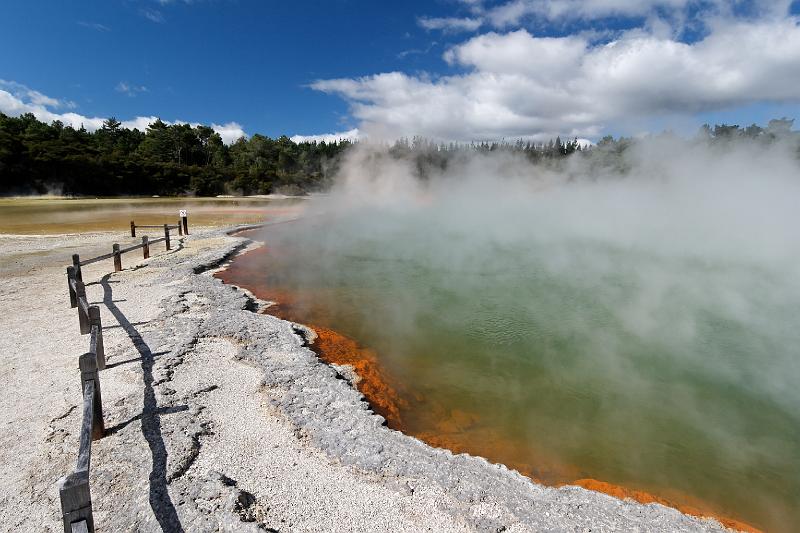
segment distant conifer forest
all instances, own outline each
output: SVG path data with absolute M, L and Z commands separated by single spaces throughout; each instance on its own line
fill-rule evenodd
M 355 145 L 349 139 L 330 142 L 294 142 L 285 135 L 275 139 L 257 134 L 226 145 L 212 128 L 204 125 L 168 124 L 158 119 L 143 131 L 125 128 L 113 117 L 106 120 L 101 128 L 91 132 L 82 127 L 77 129 L 57 121 L 47 124 L 30 114 L 12 117 L 0 113 L 0 195 L 57 194 L 81 196 L 156 195 L 184 195 L 211 196 L 224 194 L 245 195 L 278 193 L 303 194 L 330 189 L 344 154 Z M 424 178 L 439 169 L 445 169 L 453 158 L 466 153 L 510 152 L 525 157 L 533 164 L 554 164 L 575 154 L 592 159 L 605 166 L 619 164 L 620 157 L 636 140 L 606 136 L 593 146 L 582 145 L 577 139 L 562 141 L 560 137 L 543 143 L 522 140 L 507 142 L 440 143 L 420 137 L 400 139 L 385 147 L 392 157 L 414 159 L 419 177 Z M 792 131 L 793 120 L 783 118 L 770 121 L 766 127 L 754 125 L 742 128 L 736 125 L 703 126 L 691 142 L 722 144 L 733 142 L 771 143 L 779 139 L 794 143 L 800 150 L 800 134 Z

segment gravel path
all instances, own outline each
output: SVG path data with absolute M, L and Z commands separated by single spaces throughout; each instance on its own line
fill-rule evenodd
M 416 440 L 386 428 L 348 381 L 349 372 L 320 362 L 306 344 L 312 336 L 296 325 L 252 311 L 260 306 L 249 295 L 210 276 L 210 271 L 247 242 L 218 230 L 204 230 L 181 241 L 171 253 L 155 244 L 150 260 L 142 261 L 134 253 L 123 256 L 124 272 L 110 274 L 111 260 L 83 268 L 89 301 L 100 304 L 108 368 L 100 373 L 107 437 L 92 444 L 91 488 L 97 531 L 722 531 L 716 521 L 695 519 L 657 504 L 642 505 L 574 487 L 548 488 L 482 459 L 431 448 Z M 77 454 L 81 399 L 77 356 L 87 349 L 88 337 L 79 335 L 76 312 L 69 308 L 64 267 L 76 250 L 86 257 L 106 252 L 117 235 L 100 233 L 86 236 L 0 237 L 0 411 L 3 427 L 0 436 L 0 531 L 62 531 L 56 481 L 72 469 Z

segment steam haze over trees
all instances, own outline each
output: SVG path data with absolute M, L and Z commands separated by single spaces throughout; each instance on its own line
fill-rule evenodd
M 50 125 L 39 121 L 31 114 L 9 117 L 0 113 L 0 194 L 41 194 L 55 192 L 74 195 L 139 195 L 300 194 L 329 190 L 338 171 L 341 156 L 354 144 L 348 140 L 295 142 L 284 135 L 276 139 L 257 134 L 248 139 L 241 137 L 228 146 L 210 126 L 167 123 L 157 119 L 143 131 L 123 127 L 113 116 L 94 132 L 66 125 L 57 120 Z M 414 160 L 417 178 L 425 179 L 433 173 L 445 171 L 453 160 L 463 154 L 508 153 L 522 155 L 530 165 L 557 166 L 559 161 L 573 155 L 588 158 L 591 167 L 624 167 L 622 155 L 636 139 L 605 136 L 593 148 L 574 139 L 565 141 L 558 137 L 547 142 L 517 141 L 486 141 L 469 143 L 437 142 L 420 136 L 377 145 L 393 158 Z M 800 158 L 800 134 L 792 131 L 793 119 L 772 119 L 766 126 L 704 125 L 691 142 L 727 146 L 732 142 L 748 142 L 766 146 L 777 141 L 788 143 Z

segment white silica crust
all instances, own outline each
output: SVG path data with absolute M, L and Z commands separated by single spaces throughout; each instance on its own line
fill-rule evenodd
M 546 488 L 505 467 L 479 458 L 435 448 L 384 426 L 383 418 L 371 412 L 362 395 L 353 386 L 350 370 L 322 363 L 307 345 L 312 336 L 290 322 L 252 311 L 261 305 L 245 292 L 211 277 L 211 271 L 249 243 L 245 238 L 227 236 L 225 230 L 204 230 L 182 239 L 173 251 L 154 250 L 150 260 L 124 256 L 122 273 L 108 274 L 109 264 L 99 263 L 83 270 L 89 300 L 101 305 L 108 368 L 101 372 L 104 415 L 109 434 L 93 444 L 90 480 L 96 524 L 104 531 L 724 531 L 716 520 L 692 518 L 666 506 L 625 501 L 577 487 Z M 0 408 L 7 422 L 0 445 L 2 464 L 12 473 L 0 489 L 0 514 L 12 530 L 61 530 L 56 480 L 74 467 L 80 421 L 80 387 L 76 362 L 89 340 L 79 335 L 74 310 L 69 308 L 63 269 L 80 240 L 66 237 L 48 246 L 36 241 L 36 253 L 25 254 L 25 240 L 0 237 L 0 267 L 8 275 L 0 299 L 3 304 L 0 387 L 3 396 Z M 27 385 L 20 395 L 12 394 L 15 382 Z M 34 294 L 37 304 L 24 304 Z

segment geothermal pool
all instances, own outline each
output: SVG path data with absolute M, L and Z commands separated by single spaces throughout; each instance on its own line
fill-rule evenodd
M 279 304 L 272 311 L 296 321 L 336 331 L 343 337 L 322 339 L 352 353 L 356 342 L 364 359 L 375 359 L 379 369 L 366 389 L 392 426 L 435 445 L 501 462 L 547 484 L 575 483 L 648 501 L 652 497 L 691 512 L 736 520 L 770 531 L 791 531 L 800 521 L 800 428 L 798 374 L 800 351 L 800 287 L 796 271 L 726 253 L 698 255 L 696 249 L 600 238 L 592 232 L 556 231 L 544 221 L 535 227 L 515 222 L 513 209 L 505 214 L 512 218 L 501 230 L 464 223 L 464 216 L 444 220 L 433 208 L 414 211 L 343 215 L 270 227 L 257 237 L 267 245 L 236 260 L 222 277 Z

